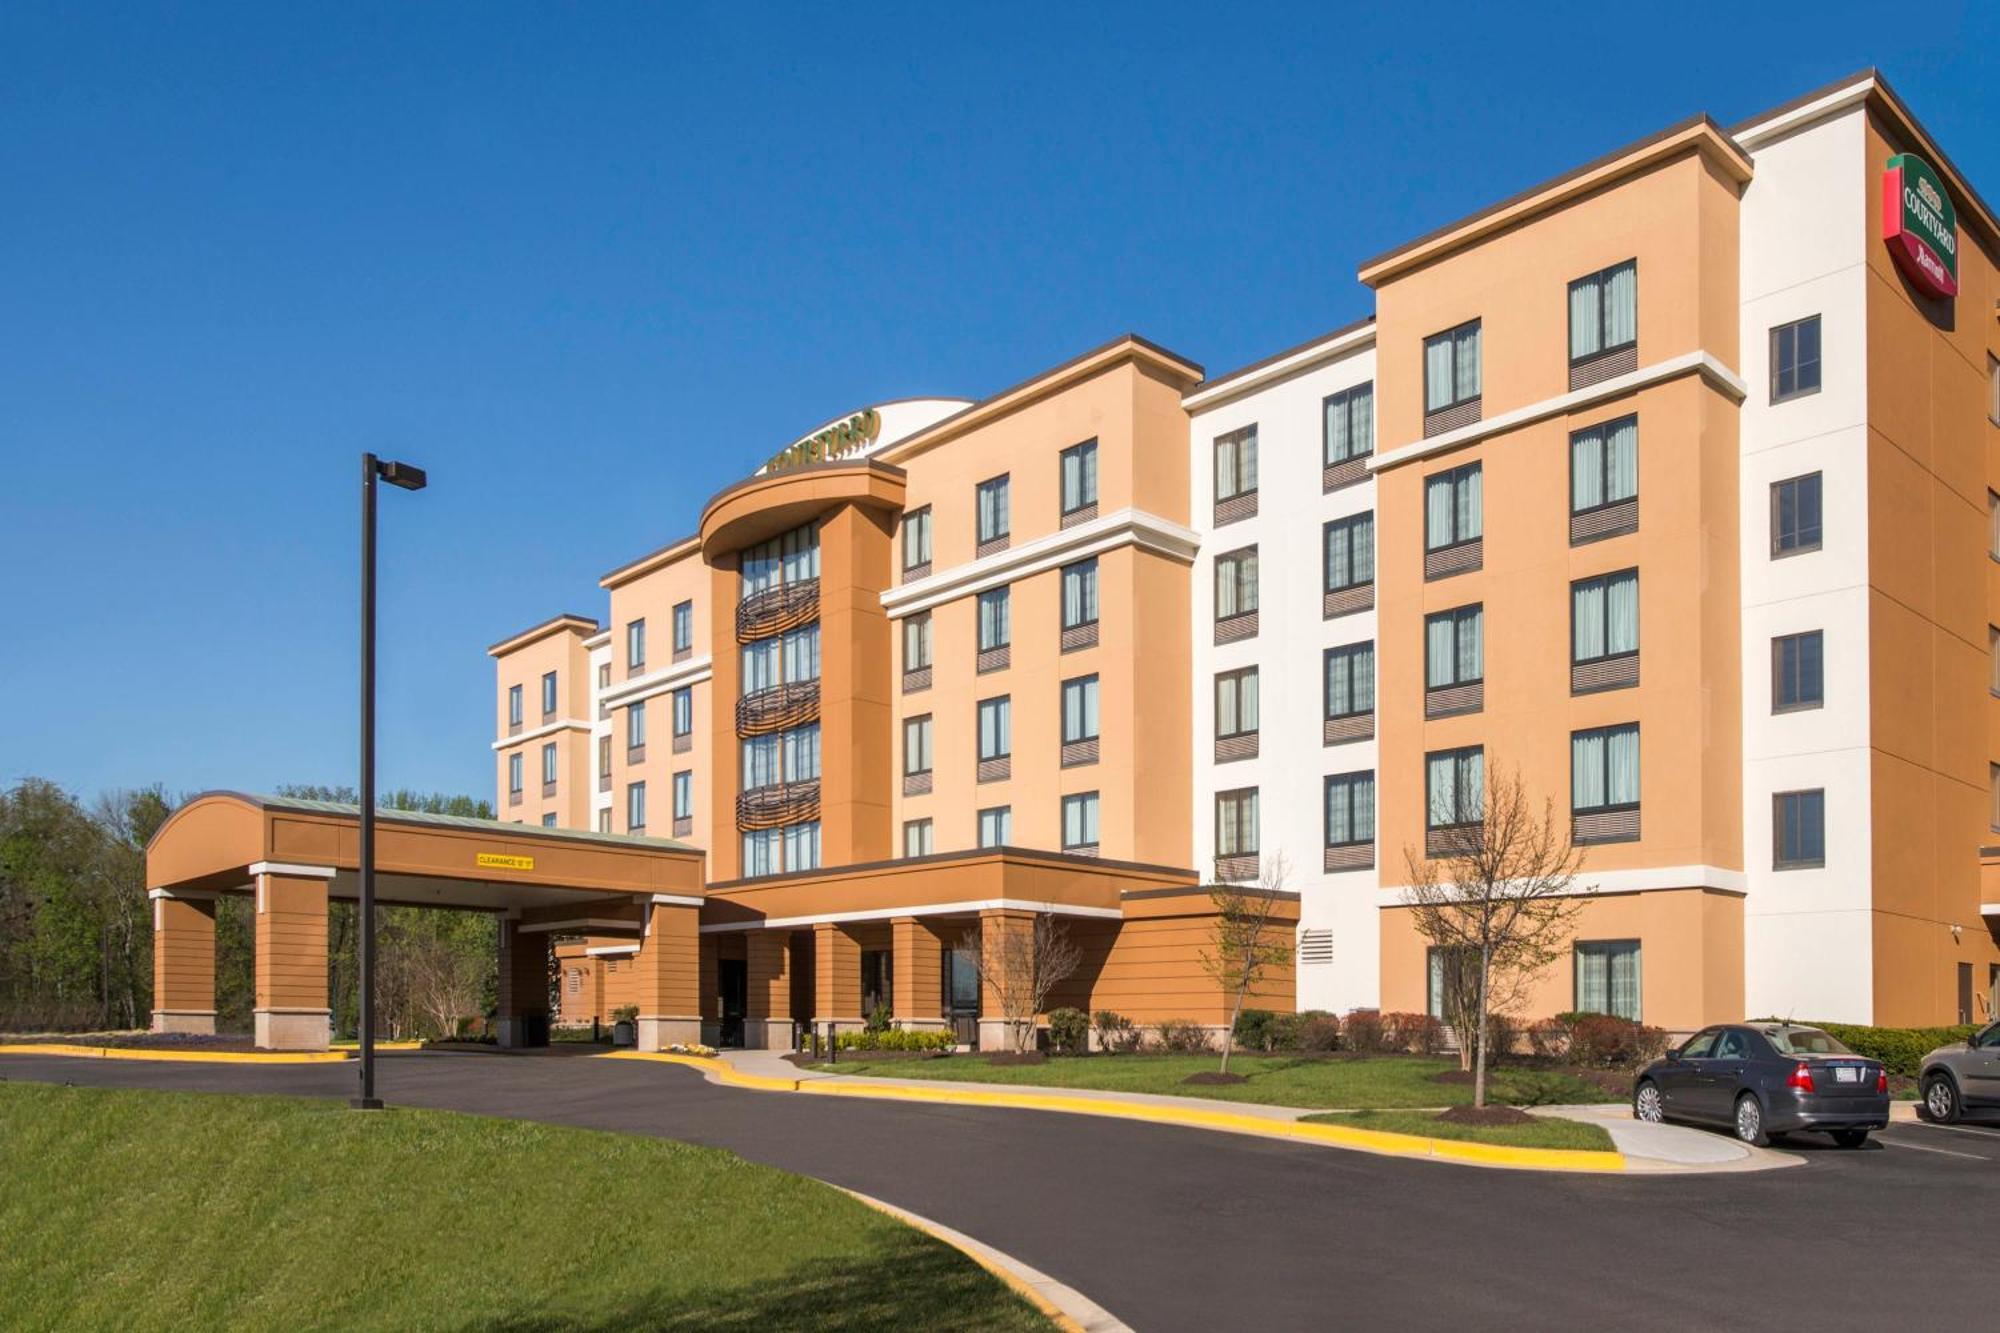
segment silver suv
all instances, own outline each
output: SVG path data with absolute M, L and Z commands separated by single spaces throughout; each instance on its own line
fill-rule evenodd
M 1924 1110 L 1931 1121 L 1948 1124 L 1959 1120 L 1963 1112 L 1983 1109 L 2000 1110 L 2000 1022 L 1996 1022 L 1973 1034 L 1966 1042 L 1942 1046 L 1924 1056 L 1920 1079 Z

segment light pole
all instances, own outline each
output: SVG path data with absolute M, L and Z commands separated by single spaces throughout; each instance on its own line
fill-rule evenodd
M 360 1095 L 349 1103 L 356 1109 L 380 1109 L 383 1103 L 375 1094 L 374 1034 L 375 1024 L 374 948 L 375 936 L 374 849 L 375 801 L 375 658 L 376 486 L 378 478 L 407 491 L 423 490 L 427 479 L 423 470 L 406 463 L 379 460 L 372 452 L 363 453 L 361 596 L 359 837 L 359 917 L 358 944 Z

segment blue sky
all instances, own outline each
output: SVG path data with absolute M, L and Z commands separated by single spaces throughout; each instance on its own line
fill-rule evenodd
M 428 467 L 430 491 L 384 494 L 380 765 L 383 783 L 492 794 L 493 640 L 563 609 L 601 615 L 600 573 L 689 530 L 706 496 L 823 419 L 871 401 L 910 395 L 981 396 L 1130 329 L 1221 372 L 1367 313 L 1359 260 L 1699 110 L 1730 123 L 1869 64 L 1878 65 L 1987 196 L 2000 196 L 2000 5 L 1682 6 L 1671 19 L 1513 6 L 1336 7 L 1001 6 L 39 5 L 13 0 L 0 16 L 0 427 L 0 783 L 36 773 L 82 792 L 159 781 L 174 789 L 353 781 L 357 454 L 369 447 Z

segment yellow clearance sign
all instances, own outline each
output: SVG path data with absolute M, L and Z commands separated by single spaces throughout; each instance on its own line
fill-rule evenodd
M 533 870 L 535 866 L 534 858 L 530 856 L 481 852 L 476 855 L 476 865 L 481 868 L 487 868 L 526 871 Z

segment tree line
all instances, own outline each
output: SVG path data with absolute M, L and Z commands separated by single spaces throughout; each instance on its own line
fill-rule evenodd
M 99 1031 L 147 1027 L 152 1009 L 152 922 L 144 868 L 145 846 L 184 799 L 156 786 L 103 793 L 88 804 L 53 782 L 31 776 L 0 792 L 0 1031 Z M 489 913 L 398 906 L 378 910 L 377 1034 L 387 1038 L 452 1035 L 463 1019 L 491 1014 L 497 1002 L 497 919 Z M 246 896 L 224 896 L 216 906 L 216 996 L 218 1032 L 248 1032 L 254 1005 L 254 903 Z M 353 1037 L 358 1021 L 357 912 L 350 902 L 329 904 L 329 1002 L 336 1037 Z M 467 796 L 398 789 L 381 797 L 382 808 L 491 819 L 490 803 Z M 348 787 L 289 785 L 277 789 L 283 797 L 353 803 L 357 794 Z

